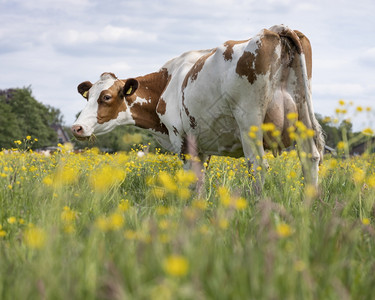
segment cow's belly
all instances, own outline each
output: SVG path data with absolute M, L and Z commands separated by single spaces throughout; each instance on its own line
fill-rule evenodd
M 216 155 L 237 157 L 241 157 L 244 155 L 241 142 L 240 136 L 240 132 L 236 122 L 232 116 L 223 115 L 209 122 L 208 123 L 207 119 L 203 119 L 199 120 L 198 126 L 198 130 L 196 130 L 195 134 L 197 141 L 199 152 L 204 153 L 210 155 Z

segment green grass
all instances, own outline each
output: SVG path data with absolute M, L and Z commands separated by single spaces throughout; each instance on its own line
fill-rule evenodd
M 275 158 L 269 157 L 270 168 L 266 174 L 263 194 L 259 197 L 253 192 L 244 160 L 214 157 L 206 172 L 205 197 L 199 200 L 190 188 L 181 193 L 189 184 L 189 176 L 181 171 L 182 165 L 176 156 L 150 154 L 139 159 L 135 154 L 101 155 L 94 150 L 81 154 L 73 154 L 63 150 L 49 157 L 27 152 L 0 153 L 0 299 L 7 299 L 372 299 L 375 292 L 374 206 L 375 196 L 375 156 L 350 158 L 346 160 L 327 158 L 321 167 L 320 186 L 318 195 L 304 190 L 298 158 L 293 152 Z

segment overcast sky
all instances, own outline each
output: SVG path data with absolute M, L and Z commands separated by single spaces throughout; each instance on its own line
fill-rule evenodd
M 282 23 L 301 31 L 311 40 L 313 51 L 313 98 L 315 111 L 326 116 L 333 116 L 339 100 L 353 101 L 355 106 L 372 107 L 375 111 L 375 0 L 369 0 L 316 0 L 259 0 L 237 1 L 233 0 L 195 1 L 167 1 L 144 0 L 133 1 L 109 0 L 0 0 L 0 89 L 31 86 L 34 96 L 38 101 L 58 108 L 62 111 L 66 125 L 74 123 L 75 115 L 85 106 L 85 101 L 76 91 L 76 86 L 84 80 L 97 81 L 101 73 L 109 70 L 121 78 L 135 77 L 156 71 L 168 60 L 189 50 L 213 48 L 227 40 L 246 39 L 256 34 L 263 28 Z M 362 117 L 354 118 L 355 129 L 369 125 L 369 119 L 364 112 Z

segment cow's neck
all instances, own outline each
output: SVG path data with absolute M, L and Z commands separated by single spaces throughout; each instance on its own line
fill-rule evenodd
M 159 117 L 156 112 L 158 103 L 161 95 L 169 81 L 170 77 L 168 74 L 167 70 L 163 69 L 161 71 L 136 78 L 139 82 L 139 86 L 136 92 L 137 99 L 130 105 L 130 110 L 136 126 L 142 128 L 148 129 L 159 132 L 164 133 L 168 133 L 167 128 L 161 122 Z

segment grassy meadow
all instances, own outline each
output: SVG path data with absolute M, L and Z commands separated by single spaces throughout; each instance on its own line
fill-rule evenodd
M 327 156 L 320 168 L 319 191 L 304 185 L 299 158 L 296 151 L 284 152 L 278 157 L 266 154 L 270 167 L 266 172 L 263 193 L 258 196 L 253 190 L 251 182 L 253 175 L 249 173 L 245 160 L 214 156 L 207 167 L 204 196 L 199 198 L 191 187 L 197 178 L 192 171 L 183 171 L 181 161 L 177 156 L 159 153 L 140 155 L 136 150 L 128 153 L 104 154 L 93 148 L 82 153 L 70 152 L 69 145 L 60 147 L 58 151 L 49 156 L 27 150 L 34 138 L 28 137 L 21 141 L 15 141 L 17 149 L 0 151 L 0 299 L 373 299 L 375 292 L 375 156 L 370 154 L 344 159 L 345 144 L 339 145 L 343 152 L 338 158 Z

